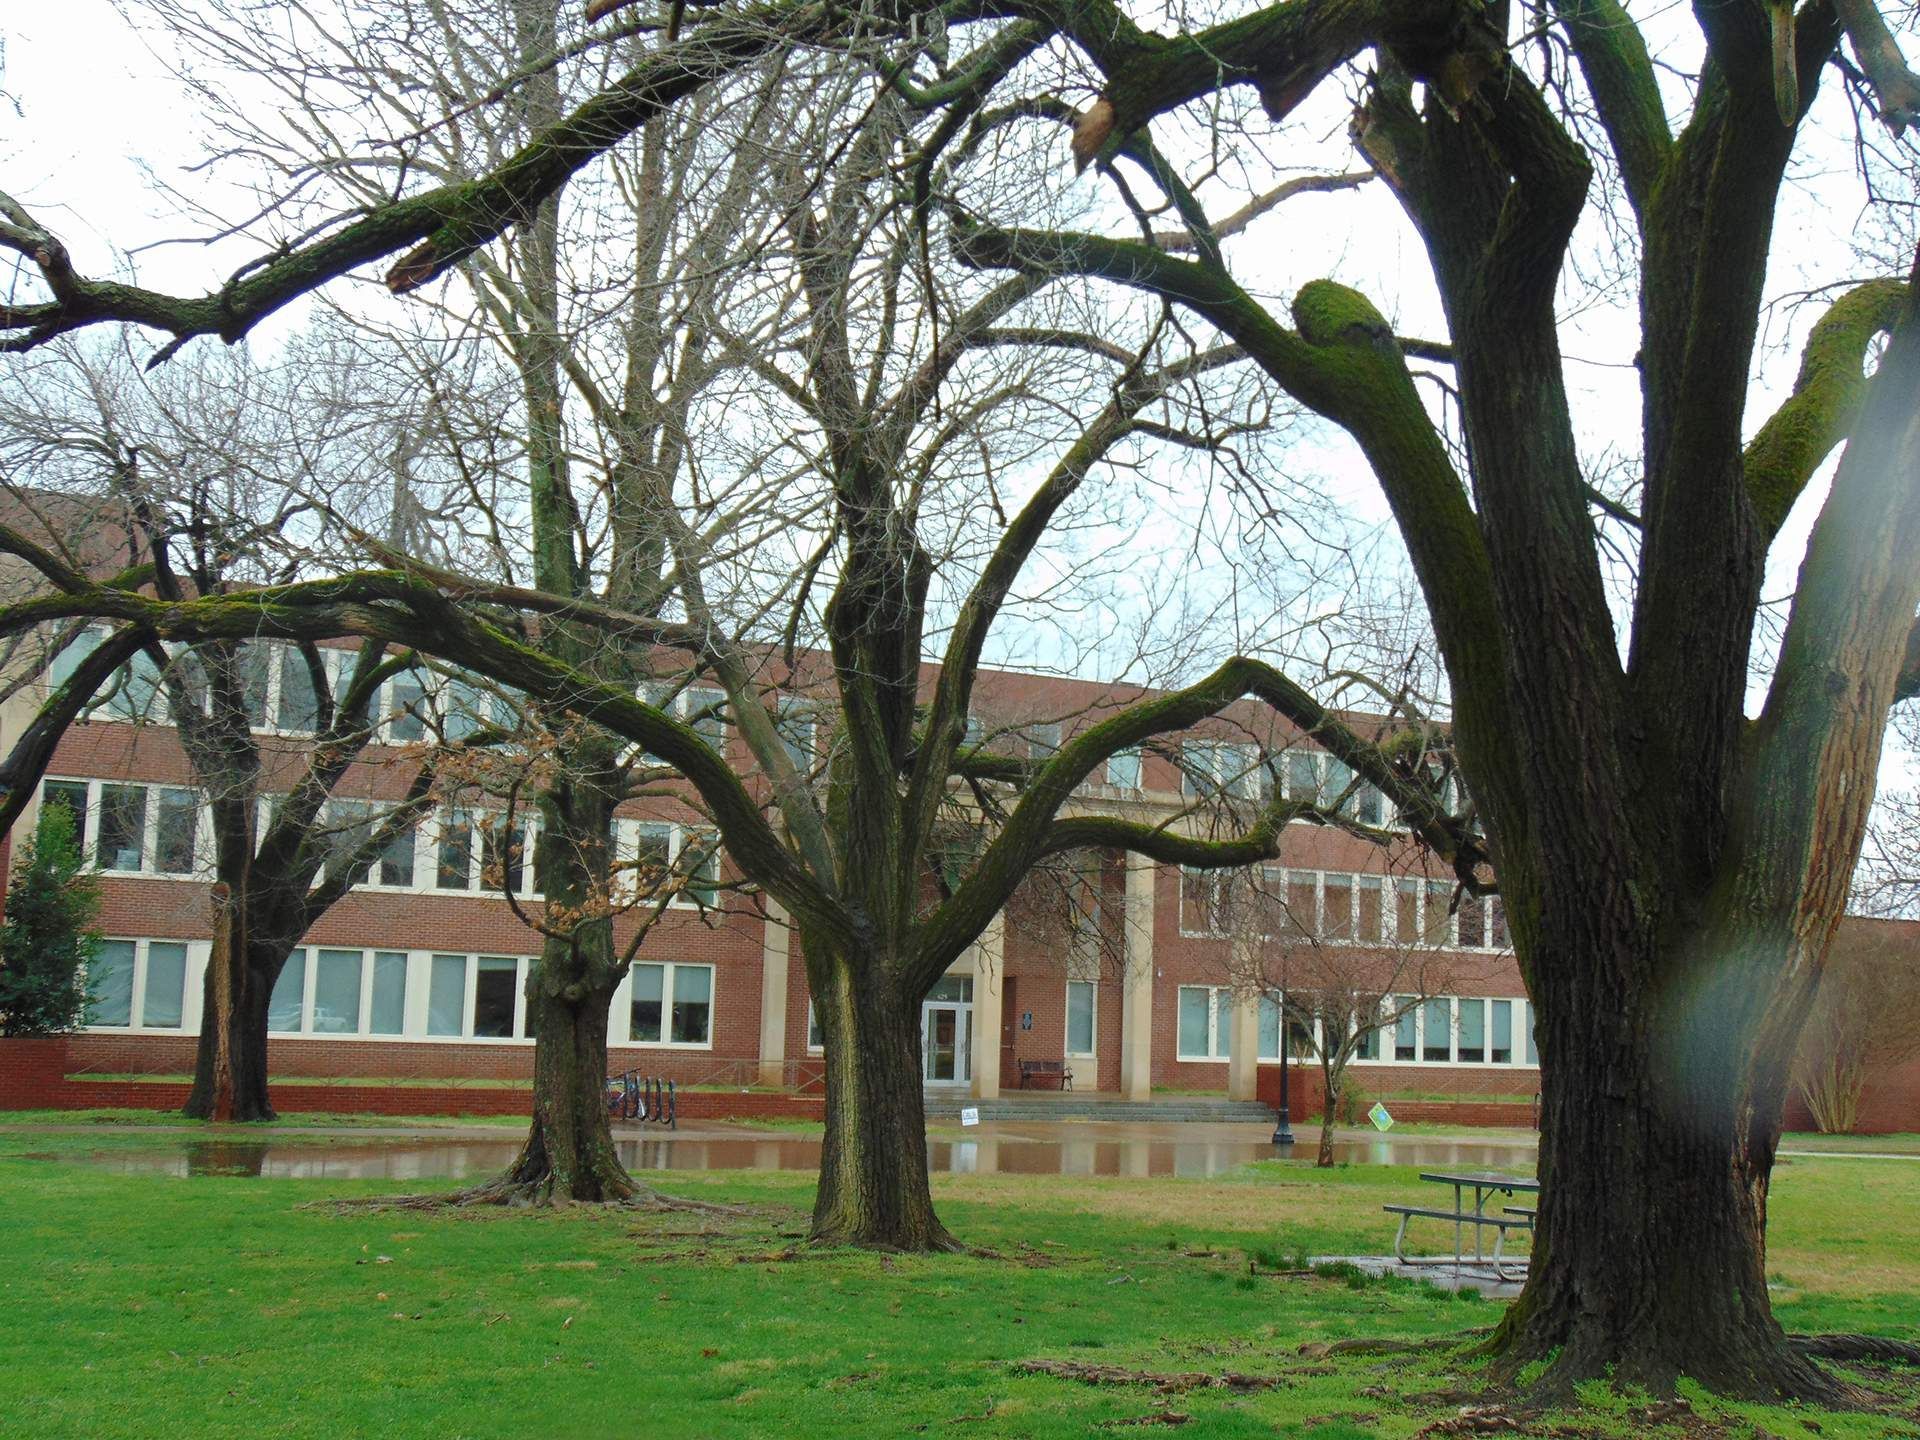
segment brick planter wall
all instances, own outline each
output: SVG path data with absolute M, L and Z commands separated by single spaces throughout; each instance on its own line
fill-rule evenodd
M 74 1067 L 97 1074 L 111 1074 L 112 1046 L 95 1044 L 96 1036 L 0 1040 L 0 1110 L 115 1108 L 173 1110 L 182 1107 L 191 1088 L 184 1082 L 164 1080 L 88 1079 Z M 531 1110 L 531 1085 L 487 1086 L 397 1084 L 317 1085 L 284 1080 L 271 1086 L 275 1109 L 284 1114 L 326 1112 L 421 1117 L 529 1115 Z M 769 1118 L 820 1119 L 824 1110 L 820 1095 L 704 1090 L 677 1093 L 676 1112 L 683 1119 Z M 180 1064 L 183 1070 L 191 1067 L 191 1041 Z M 150 1049 L 140 1057 L 151 1065 Z

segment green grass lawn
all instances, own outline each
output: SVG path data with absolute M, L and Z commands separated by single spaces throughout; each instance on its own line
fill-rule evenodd
M 805 1174 L 672 1173 L 661 1180 L 670 1193 L 745 1206 L 741 1214 L 337 1211 L 328 1198 L 377 1193 L 382 1183 L 140 1177 L 81 1162 L 85 1156 L 154 1147 L 160 1136 L 5 1132 L 0 1146 L 0 1432 L 9 1437 L 292 1436 L 495 1437 L 1084 1436 L 1167 1413 L 1192 1417 L 1191 1436 L 1407 1437 L 1454 1413 L 1481 1377 L 1444 1355 L 1303 1360 L 1299 1345 L 1329 1338 L 1445 1336 L 1495 1321 L 1499 1305 L 1414 1285 L 1247 1273 L 1292 1266 L 1294 1255 L 1382 1251 L 1391 1233 L 1379 1205 L 1421 1189 L 1411 1170 L 1365 1166 L 1320 1173 L 1270 1162 L 1209 1180 L 954 1175 L 934 1181 L 942 1213 L 958 1234 L 995 1254 L 926 1258 L 810 1250 L 798 1242 L 812 1181 Z M 1912 1338 L 1920 1324 L 1920 1164 L 1817 1159 L 1783 1165 L 1776 1185 L 1771 1258 L 1781 1319 L 1791 1329 L 1862 1329 Z M 1695 1404 L 1711 1435 L 1833 1439 L 1916 1434 L 1912 1393 L 1901 1416 L 1828 1415 Z M 1152 1371 L 1278 1376 L 1279 1386 L 1250 1394 L 1198 1388 L 1161 1396 L 1141 1383 L 1095 1385 L 1019 1368 L 1039 1359 Z M 1681 1435 L 1636 1415 L 1632 1398 L 1597 1396 L 1578 1419 L 1543 1417 L 1524 1434 Z

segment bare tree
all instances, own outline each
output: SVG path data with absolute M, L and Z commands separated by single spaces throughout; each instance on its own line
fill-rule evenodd
M 1846 1133 L 1856 1128 L 1863 1089 L 1871 1076 L 1888 1072 L 1920 1055 L 1920 948 L 1907 927 L 1896 922 L 1853 920 L 1845 923 L 1836 939 L 1796 1054 L 1794 1082 L 1821 1132 Z

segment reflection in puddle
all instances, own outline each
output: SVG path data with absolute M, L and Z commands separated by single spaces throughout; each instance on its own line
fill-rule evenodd
M 1219 1134 L 1227 1127 L 1194 1126 L 1194 1139 L 1178 1137 L 1180 1126 L 1124 1127 L 1062 1124 L 1034 1125 L 962 1139 L 929 1139 L 929 1166 L 934 1172 L 1136 1177 L 1206 1177 L 1278 1156 L 1267 1140 Z M 521 1144 L 517 1138 L 464 1140 L 343 1140 L 339 1142 L 193 1138 L 164 1149 L 95 1151 L 83 1157 L 89 1163 L 118 1173 L 304 1179 L 454 1179 L 500 1172 L 517 1156 Z M 685 1170 L 805 1171 L 818 1168 L 821 1145 L 816 1137 L 666 1137 L 617 1140 L 621 1161 L 632 1171 Z M 1344 1163 L 1531 1170 L 1534 1156 L 1529 1144 L 1386 1138 L 1337 1142 L 1335 1158 Z M 1301 1142 L 1289 1158 L 1310 1165 L 1315 1146 Z M 1131 1133 L 1109 1139 L 1101 1130 L 1154 1130 L 1151 1136 Z

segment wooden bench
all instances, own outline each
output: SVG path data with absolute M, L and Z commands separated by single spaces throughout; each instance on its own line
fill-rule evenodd
M 1030 1081 L 1052 1081 L 1057 1089 L 1065 1091 L 1072 1088 L 1073 1073 L 1063 1060 L 1035 1059 L 1020 1059 L 1019 1064 L 1019 1088 L 1029 1088 Z
M 1462 1264 L 1490 1263 L 1497 1276 L 1504 1280 L 1522 1278 L 1509 1274 L 1502 1254 L 1508 1230 L 1531 1232 L 1533 1228 L 1533 1212 L 1507 1206 L 1507 1213 L 1498 1216 L 1479 1214 L 1461 1208 L 1455 1209 L 1390 1204 L 1382 1207 L 1386 1212 L 1400 1215 L 1394 1246 L 1394 1257 L 1397 1262 L 1407 1265 L 1453 1263 L 1457 1267 Z M 1451 1222 L 1456 1226 L 1456 1253 L 1451 1257 L 1407 1257 L 1404 1253 L 1404 1240 L 1410 1219 L 1418 1217 Z M 1478 1255 L 1470 1259 L 1459 1254 L 1458 1228 L 1467 1225 L 1495 1229 L 1496 1237 L 1492 1254 L 1487 1262 L 1479 1262 Z

